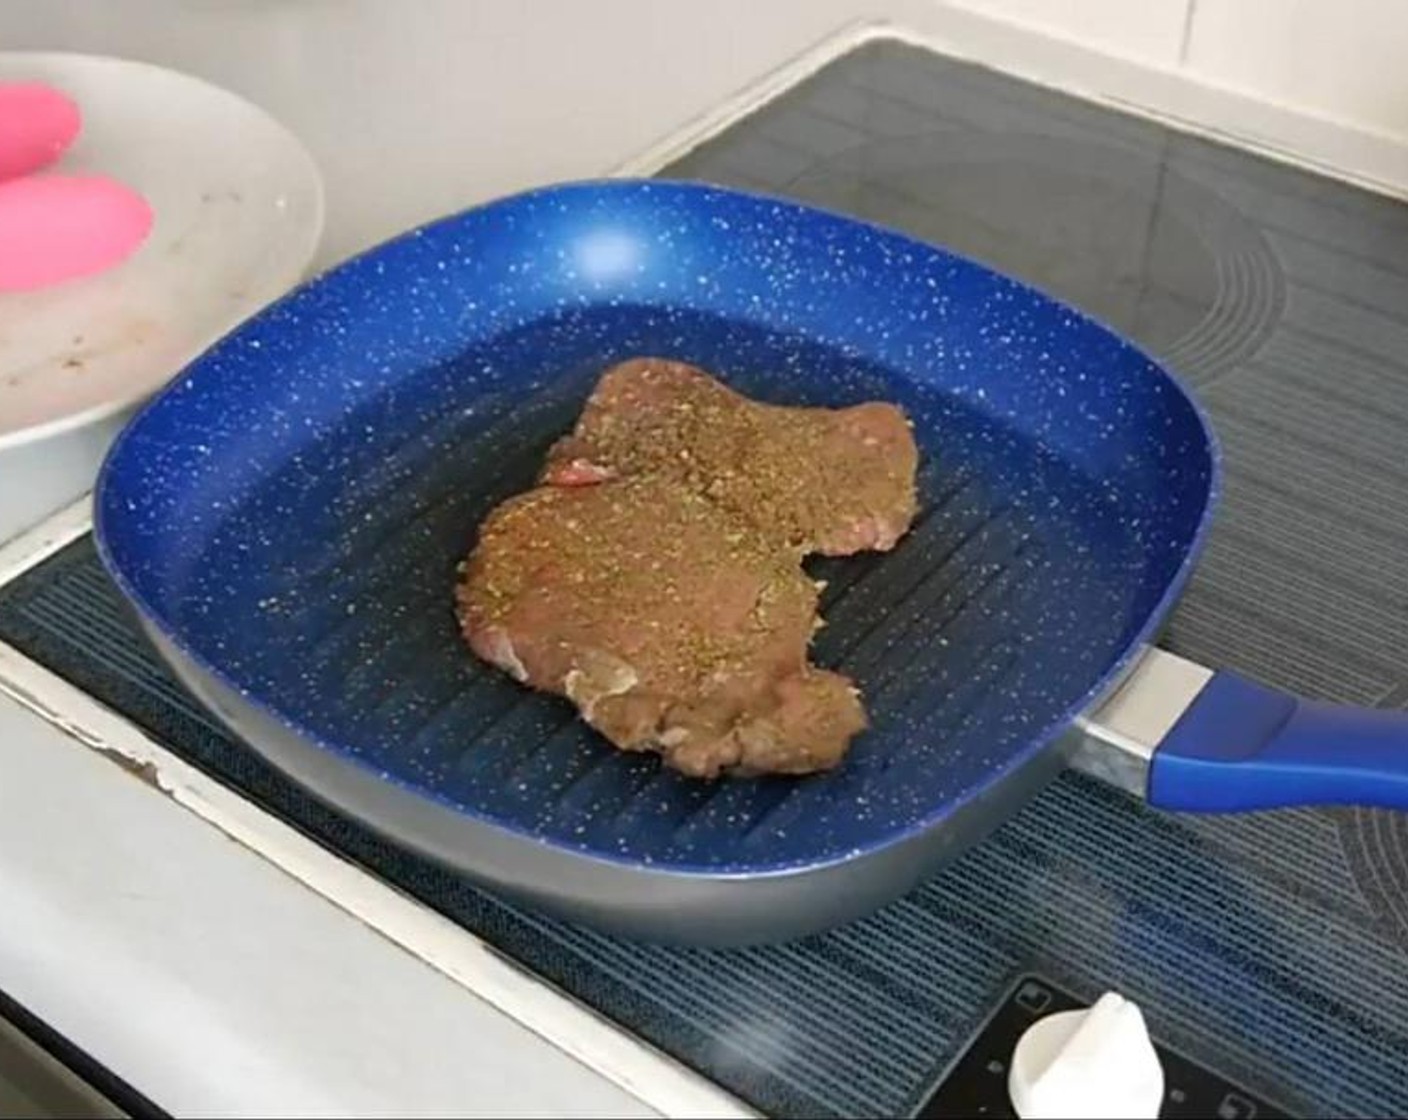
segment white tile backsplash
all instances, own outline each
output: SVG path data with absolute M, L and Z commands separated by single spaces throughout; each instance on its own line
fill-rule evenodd
M 950 0 L 952 5 L 1036 29 L 1131 59 L 1163 66 L 1177 65 L 1191 0 Z
M 1195 0 L 1184 67 L 1196 78 L 1246 92 L 1257 97 L 1367 129 L 1408 138 L 1408 3 L 1403 0 Z

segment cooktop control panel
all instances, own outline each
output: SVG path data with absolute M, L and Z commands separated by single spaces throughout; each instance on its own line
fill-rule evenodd
M 1048 1016 L 1086 1008 L 1088 1004 L 1047 979 L 1034 975 L 1023 975 L 1011 986 L 1005 997 L 913 1115 L 924 1120 L 965 1117 L 1016 1118 L 1009 1087 L 1011 1060 L 1020 1040 L 1033 1025 Z M 1289 1117 L 1290 1113 L 1155 1041 L 1154 1046 L 1164 1073 L 1164 1099 L 1158 1116 L 1170 1120 L 1266 1120 Z

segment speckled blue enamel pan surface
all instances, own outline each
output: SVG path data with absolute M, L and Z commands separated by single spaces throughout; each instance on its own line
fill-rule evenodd
M 1217 456 L 1201 414 L 1167 372 L 1098 323 L 982 266 L 889 231 L 788 202 L 697 185 L 619 181 L 565 185 L 500 200 L 406 234 L 320 277 L 246 323 L 199 359 L 131 424 L 106 463 L 96 495 L 98 540 L 109 569 L 181 676 L 258 748 L 326 799 L 497 889 L 568 915 L 651 935 L 751 940 L 790 907 L 810 913 L 793 926 L 822 925 L 893 897 L 992 824 L 1052 773 L 1054 739 L 1104 692 L 1161 621 L 1189 570 L 1213 502 Z M 568 427 L 604 366 L 641 353 L 690 360 L 765 401 L 835 406 L 882 398 L 908 409 L 922 450 L 920 519 L 895 552 L 813 564 L 829 583 L 813 660 L 856 677 L 874 722 L 840 769 L 824 777 L 697 783 L 606 747 L 563 702 L 530 692 L 472 657 L 459 639 L 452 607 L 455 571 L 490 506 L 529 484 L 548 444 Z

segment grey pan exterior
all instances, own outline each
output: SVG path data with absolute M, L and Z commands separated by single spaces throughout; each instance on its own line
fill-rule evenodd
M 465 815 L 388 782 L 363 767 L 312 744 L 194 663 L 153 627 L 144 623 L 147 635 L 184 685 L 257 752 L 309 792 L 393 841 L 437 861 L 505 899 L 630 938 L 675 944 L 727 947 L 777 942 L 807 936 L 865 916 L 911 890 L 1018 810 L 1060 771 L 1077 744 L 1073 736 L 1058 741 L 1023 766 L 1017 767 L 936 826 L 854 858 L 784 873 L 750 876 L 668 872 L 611 862 L 550 846 Z

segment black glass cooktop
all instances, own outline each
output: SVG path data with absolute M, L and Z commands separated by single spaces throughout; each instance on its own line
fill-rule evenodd
M 1067 774 L 987 842 L 905 900 L 854 926 L 790 945 L 730 953 L 666 949 L 617 941 L 503 905 L 320 807 L 224 734 L 146 653 L 85 539 L 0 592 L 0 635 L 149 729 L 181 755 L 443 913 L 772 1115 L 896 1115 L 916 1111 L 964 1054 L 1025 974 L 1084 1001 L 1114 987 L 1140 1003 L 1161 1046 L 1223 1077 L 1195 1081 L 1200 1092 L 1235 1083 L 1217 1110 L 1271 1100 L 1296 1113 L 1370 1116 L 1408 1113 L 1408 817 L 1374 812 L 1281 812 L 1219 820 L 1155 813 L 1092 780 Z M 855 50 L 663 172 L 780 193 L 902 227 L 1040 285 L 1132 336 L 1186 377 L 1210 410 L 1227 456 L 1227 493 L 1211 547 L 1166 637 L 1172 650 L 1317 696 L 1374 705 L 1408 705 L 1408 206 L 893 41 Z

